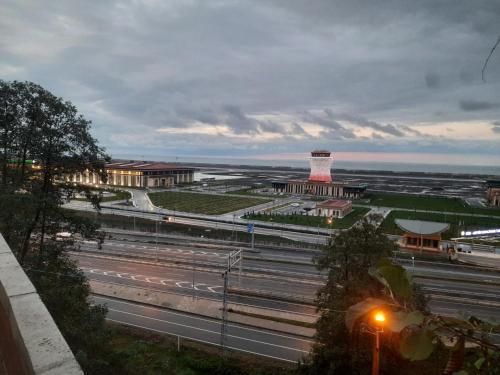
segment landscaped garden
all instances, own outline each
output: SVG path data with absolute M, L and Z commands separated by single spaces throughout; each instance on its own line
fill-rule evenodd
M 460 198 L 451 198 L 443 197 L 423 196 L 401 195 L 391 194 L 371 194 L 368 196 L 370 199 L 370 205 L 382 207 L 390 207 L 421 210 L 431 211 L 452 212 L 472 214 L 478 214 L 500 216 L 500 209 L 479 208 L 470 206 Z
M 385 233 L 402 235 L 402 232 L 395 223 L 395 219 L 404 219 L 419 220 L 441 222 L 450 224 L 450 228 L 443 233 L 443 238 L 446 239 L 459 236 L 461 231 L 466 230 L 496 228 L 500 228 L 500 218 L 477 217 L 475 216 L 450 214 L 420 212 L 404 211 L 395 210 L 390 212 L 381 225 L 381 230 Z
M 328 222 L 328 218 L 316 216 L 296 214 L 283 215 L 267 213 L 260 213 L 248 214 L 243 217 L 244 219 L 253 220 L 272 222 L 280 224 L 291 224 L 314 227 L 340 229 L 346 229 L 352 226 L 364 216 L 370 209 L 362 207 L 353 207 L 353 211 L 341 219 L 334 218 L 331 224 Z
M 103 195 L 101 199 L 101 202 L 105 202 L 121 200 L 131 199 L 131 194 L 127 191 L 115 189 L 97 189 L 99 190 L 92 192 L 94 193 L 98 193 L 99 191 L 106 192 L 108 193 Z M 88 200 L 87 199 L 86 197 L 80 197 L 82 196 L 75 198 L 75 200 L 84 201 Z
M 269 199 L 243 196 L 238 197 L 210 194 L 202 194 L 182 192 L 174 192 L 166 191 L 164 192 L 149 193 L 149 197 L 154 205 L 164 208 L 178 211 L 214 215 L 222 214 L 266 203 L 272 201 Z

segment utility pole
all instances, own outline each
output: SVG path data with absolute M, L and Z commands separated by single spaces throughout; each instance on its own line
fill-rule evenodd
M 229 253 L 227 260 L 227 267 L 222 274 L 222 277 L 224 281 L 223 291 L 222 308 L 221 331 L 221 338 L 220 344 L 222 355 L 223 357 L 225 354 L 225 346 L 227 333 L 228 303 L 229 274 L 232 267 L 239 263 L 240 271 L 241 269 L 241 261 L 242 249 Z
M 192 293 L 193 291 L 192 298 L 194 302 L 196 292 L 195 285 L 195 264 L 194 250 L 190 250 L 192 251 Z
M 156 239 L 155 256 L 156 262 L 158 262 L 158 244 L 159 226 L 159 222 L 157 219 L 156 224 Z

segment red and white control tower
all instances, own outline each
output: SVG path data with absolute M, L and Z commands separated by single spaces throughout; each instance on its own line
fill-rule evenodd
M 309 181 L 326 182 L 332 182 L 332 179 L 330 171 L 333 162 L 333 158 L 330 151 L 320 150 L 316 150 L 311 152 L 310 163 L 310 172 Z

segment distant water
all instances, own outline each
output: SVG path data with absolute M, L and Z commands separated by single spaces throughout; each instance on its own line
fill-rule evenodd
M 500 166 L 457 165 L 433 164 L 407 163 L 377 162 L 366 162 L 334 160 L 333 169 L 383 171 L 406 172 L 448 173 L 461 174 L 478 174 L 485 175 L 500 176 Z M 277 167 L 309 168 L 308 160 L 268 160 L 244 158 L 206 157 L 187 157 L 181 156 L 177 157 L 154 155 L 146 155 L 118 154 L 112 156 L 116 158 L 136 160 L 151 160 L 186 163 L 195 163 L 241 165 L 266 166 Z

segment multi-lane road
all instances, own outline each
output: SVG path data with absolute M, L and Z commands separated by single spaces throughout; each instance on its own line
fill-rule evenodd
M 185 295 L 208 301 L 220 301 L 223 284 L 220 272 L 225 268 L 228 253 L 239 248 L 233 244 L 214 241 L 193 242 L 192 238 L 160 236 L 157 243 L 154 235 L 118 231 L 98 249 L 95 242 L 81 242 L 81 251 L 73 254 L 90 280 L 118 285 Z M 230 281 L 230 288 L 240 293 L 229 293 L 230 303 L 282 312 L 315 316 L 316 312 L 312 303 L 317 289 L 324 283 L 325 277 L 317 272 L 311 260 L 317 253 L 310 250 L 279 248 L 257 248 L 255 253 L 246 248 L 241 276 L 234 268 Z M 414 276 L 415 280 L 430 297 L 429 306 L 433 312 L 448 315 L 472 314 L 481 317 L 491 317 L 500 318 L 500 273 L 474 267 L 435 262 L 399 260 Z M 109 318 L 114 321 L 214 344 L 220 344 L 220 320 L 208 318 L 112 298 L 95 296 L 96 303 L 106 303 L 110 309 Z M 311 338 L 290 334 L 277 333 L 269 329 L 257 328 L 242 324 L 231 324 L 227 345 L 234 349 L 289 361 L 296 361 L 308 351 L 312 344 Z
M 187 339 L 214 345 L 221 346 L 221 324 L 219 320 L 194 315 L 116 299 L 98 296 L 93 296 L 94 303 L 106 304 L 108 308 L 108 320 L 126 325 L 179 337 L 182 340 Z M 258 355 L 282 361 L 295 362 L 309 352 L 313 341 L 307 338 L 290 335 L 238 324 L 228 323 L 224 344 L 225 348 Z

